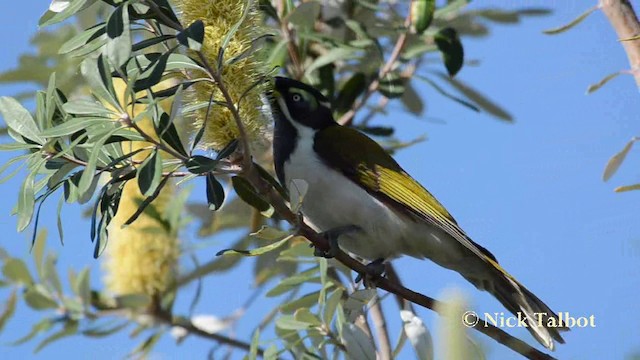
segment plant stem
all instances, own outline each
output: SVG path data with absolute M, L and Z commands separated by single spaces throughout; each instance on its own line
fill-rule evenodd
M 630 1 L 626 0 L 600 0 L 599 4 L 603 12 L 608 19 L 617 34 L 619 39 L 626 39 L 640 35 L 640 24 Z M 640 38 L 634 40 L 622 41 L 634 78 L 638 87 L 640 87 Z

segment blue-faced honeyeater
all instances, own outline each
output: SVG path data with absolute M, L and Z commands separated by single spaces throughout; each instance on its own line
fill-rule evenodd
M 486 249 L 473 241 L 461 228 L 453 217 L 435 197 L 403 170 L 397 162 L 376 142 L 353 128 L 339 125 L 333 118 L 330 101 L 313 87 L 291 79 L 276 77 L 274 87 L 273 102 L 276 109 L 273 146 L 275 169 L 279 181 L 287 188 L 294 179 L 302 179 L 309 185 L 301 209 L 304 217 L 320 231 L 329 232 L 335 229 L 352 229 L 343 233 L 338 237 L 340 247 L 363 258 L 373 261 L 391 259 L 403 254 L 418 258 L 428 258 L 439 265 L 457 272 L 479 289 L 489 292 L 511 312 L 526 319 L 528 330 L 541 344 L 550 349 L 554 349 L 554 341 L 565 343 L 559 332 L 568 329 L 559 324 L 557 315 L 543 302 L 502 268 L 494 256 Z

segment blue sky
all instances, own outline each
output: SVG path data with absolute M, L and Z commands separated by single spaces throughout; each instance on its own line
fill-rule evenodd
M 593 95 L 584 95 L 588 85 L 615 71 L 628 68 L 626 56 L 602 13 L 596 12 L 576 28 L 562 35 L 546 36 L 541 31 L 568 22 L 591 5 L 575 1 L 480 1 L 472 7 L 550 6 L 554 11 L 551 16 L 525 19 L 520 25 L 492 25 L 493 36 L 479 40 L 464 40 L 466 58 L 481 60 L 481 66 L 463 68 L 459 78 L 492 98 L 512 113 L 516 123 L 506 124 L 487 115 L 473 113 L 415 82 L 428 101 L 428 113 L 419 119 L 403 113 L 400 105 L 390 105 L 392 117 L 378 121 L 397 125 L 399 138 L 409 139 L 422 132 L 430 139 L 396 155 L 404 168 L 436 195 L 475 240 L 492 251 L 508 271 L 557 311 L 567 311 L 576 316 L 595 316 L 596 328 L 575 329 L 565 335 L 566 345 L 560 345 L 554 355 L 563 359 L 618 359 L 640 350 L 640 316 L 638 298 L 640 287 L 640 192 L 614 194 L 613 187 L 640 182 L 638 149 L 632 150 L 626 163 L 609 183 L 602 183 L 601 174 L 607 160 L 638 132 L 638 89 L 631 77 L 619 77 Z M 401 259 L 396 263 L 406 286 L 432 296 L 439 296 L 445 288 L 460 287 L 475 310 L 482 312 L 504 311 L 497 301 L 473 288 L 457 275 L 416 259 Z M 17 55 L 28 50 L 28 39 L 36 29 L 38 17 L 45 10 L 45 2 L 30 0 L 12 3 L 10 11 L 0 11 L 0 20 L 5 30 L 0 35 L 4 50 L 0 58 L 0 71 L 17 65 Z M 199 312 L 223 316 L 243 302 L 251 291 L 251 267 L 245 266 L 228 275 L 207 279 Z M 64 211 L 68 237 L 65 246 L 60 248 L 53 235 L 48 243 L 60 256 L 60 268 L 92 266 L 94 283 L 99 284 L 99 264 L 93 260 L 91 247 L 87 238 L 88 225 L 80 220 L 80 209 L 72 207 Z M 123 334 L 104 340 L 91 340 L 77 337 L 61 341 L 42 351 L 41 358 L 57 357 L 106 359 L 122 357 L 137 344 Z M 29 256 L 26 235 L 15 233 L 15 219 L 9 216 L 20 183 L 12 181 L 0 187 L 0 230 L 4 235 L 1 245 L 16 256 Z M 190 338 L 179 348 L 166 336 L 152 356 L 156 359 L 205 356 L 210 344 Z M 39 317 L 23 309 L 0 337 L 2 345 L 26 333 Z M 486 349 L 489 359 L 515 359 L 513 352 L 479 334 L 472 335 Z M 237 332 L 245 333 L 251 329 L 252 319 L 264 316 L 272 302 L 263 307 L 254 306 L 238 324 Z M 2 347 L 3 356 L 29 358 L 35 343 L 19 347 Z M 433 332 L 438 320 L 432 312 L 423 309 L 419 313 Z M 393 302 L 389 297 L 386 309 L 394 330 L 398 330 Z M 25 87 L 1 85 L 0 95 L 12 95 Z M 530 343 L 534 342 L 528 333 L 521 329 L 505 329 Z M 52 207 L 43 222 L 55 233 Z M 215 238 L 223 249 L 232 237 Z M 7 154 L 0 154 L 3 163 Z

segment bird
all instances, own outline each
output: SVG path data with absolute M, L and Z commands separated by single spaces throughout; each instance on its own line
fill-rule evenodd
M 280 183 L 288 190 L 294 180 L 302 180 L 308 184 L 300 209 L 304 219 L 324 234 L 329 234 L 337 246 L 373 263 L 379 263 L 405 255 L 421 259 L 428 259 L 445 268 L 455 271 L 480 290 L 488 291 L 509 311 L 523 320 L 529 332 L 546 348 L 554 351 L 554 342 L 565 343 L 560 332 L 569 330 L 547 305 L 502 268 L 493 254 L 470 238 L 446 209 L 433 195 L 414 179 L 374 140 L 352 127 L 340 125 L 334 120 L 330 100 L 314 87 L 293 79 L 277 76 L 273 81 L 272 103 L 274 119 L 273 154 L 275 172 Z

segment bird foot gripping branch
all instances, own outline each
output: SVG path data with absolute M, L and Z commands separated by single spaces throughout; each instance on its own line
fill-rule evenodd
M 334 258 L 339 250 L 339 246 L 338 241 L 341 236 L 358 232 L 362 231 L 361 227 L 354 225 L 345 225 L 318 233 L 327 240 L 329 244 L 329 248 L 326 251 L 319 248 L 313 244 L 310 245 L 314 247 L 314 256 L 322 257 L 327 258 Z
M 376 278 L 377 279 L 384 276 L 386 269 L 385 262 L 384 264 L 385 259 L 379 258 L 369 263 L 365 266 L 366 272 L 358 274 L 355 280 L 356 283 L 362 281 L 366 288 L 375 287 Z

